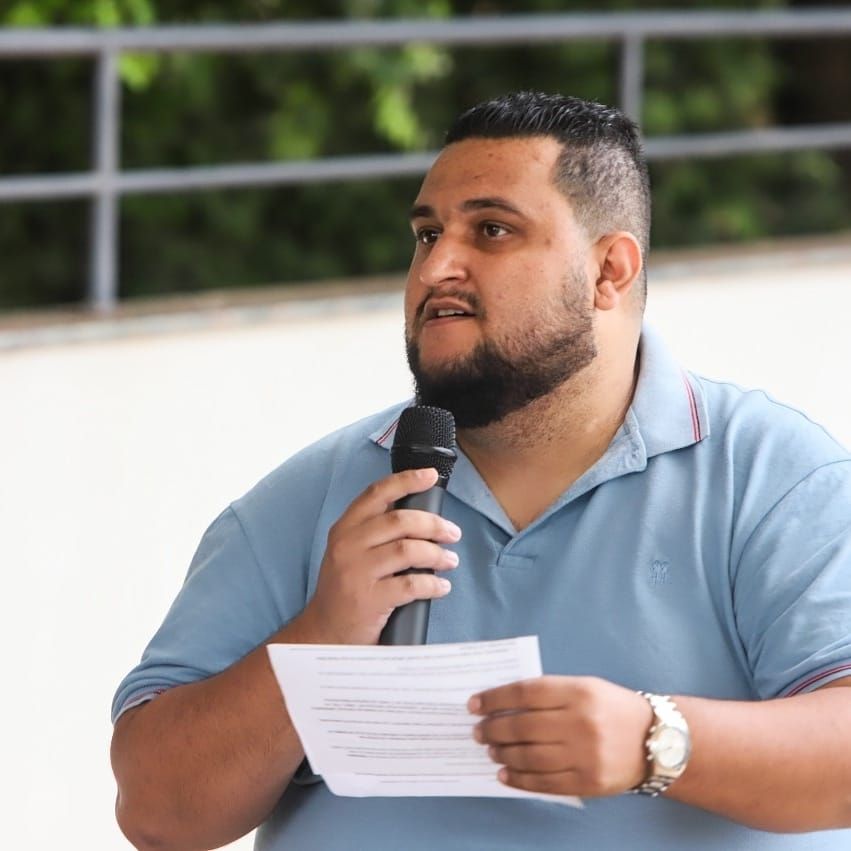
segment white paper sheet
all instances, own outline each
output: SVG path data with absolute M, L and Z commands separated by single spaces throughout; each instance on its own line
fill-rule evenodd
M 270 659 L 292 720 L 314 771 L 322 776 L 332 793 L 348 796 L 468 796 L 541 798 L 581 807 L 579 798 L 532 793 L 508 787 L 495 778 L 499 767 L 487 756 L 486 747 L 474 741 L 471 730 L 480 717 L 469 714 L 465 703 L 473 693 L 542 674 L 537 636 L 529 636 L 495 641 L 415 646 L 370 646 L 269 644 Z

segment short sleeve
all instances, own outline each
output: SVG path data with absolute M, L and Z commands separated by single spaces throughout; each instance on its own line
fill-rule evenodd
M 743 550 L 734 575 L 733 592 L 736 623 L 748 657 L 758 695 L 765 698 L 811 691 L 839 677 L 851 676 L 851 461 L 827 463 L 806 476 L 778 500 L 755 528 Z
M 203 679 L 223 670 L 255 648 L 282 625 L 283 619 L 237 513 L 230 507 L 217 518 L 205 533 L 190 566 L 185 582 L 159 629 L 144 652 L 141 662 L 121 683 L 113 701 L 112 716 L 114 722 L 123 711 L 172 687 Z

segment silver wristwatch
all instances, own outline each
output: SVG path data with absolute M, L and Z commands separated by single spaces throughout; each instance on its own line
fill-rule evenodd
M 637 692 L 649 701 L 654 714 L 654 720 L 645 742 L 646 758 L 650 765 L 647 776 L 644 781 L 629 791 L 654 797 L 666 791 L 671 784 L 682 775 L 687 765 L 691 750 L 691 742 L 688 724 L 674 702 L 667 696 L 661 696 L 641 691 Z

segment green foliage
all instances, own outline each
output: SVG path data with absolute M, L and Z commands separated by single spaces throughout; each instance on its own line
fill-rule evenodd
M 121 56 L 123 91 L 121 157 L 123 168 L 137 169 L 434 149 L 453 116 L 476 101 L 513 89 L 560 90 L 606 102 L 617 102 L 619 50 L 613 42 L 488 47 L 448 47 L 415 42 L 404 47 L 261 54 L 138 54 Z M 397 271 L 405 267 L 411 246 L 405 215 L 420 181 L 406 179 L 124 198 L 121 213 L 121 290 L 128 296 Z M 817 152 L 653 164 L 655 246 L 674 246 L 851 227 L 851 163 L 839 155 Z M 822 87 L 808 83 L 804 65 L 791 72 L 776 42 L 706 38 L 698 41 L 650 41 L 646 47 L 646 81 L 642 123 L 647 136 L 761 127 L 790 121 L 788 91 L 804 92 L 809 105 Z M 642 9 L 637 0 L 504 2 L 497 0 L 199 0 L 15 0 L 0 9 L 0 26 L 82 25 L 104 27 L 158 23 L 424 17 Z M 91 63 L 81 59 L 0 62 L 0 174 L 86 171 L 90 166 Z M 0 205 L 0 308 L 80 301 L 86 291 L 88 227 L 85 202 Z M 704 8 L 725 2 L 656 2 L 654 8 Z M 849 120 L 846 113 L 814 120 Z M 758 6 L 785 5 L 781 0 L 767 0 Z
M 34 27 L 50 25 L 55 26 L 72 24 L 102 27 L 112 27 L 122 24 L 144 25 L 153 23 L 155 19 L 154 4 L 149 0 L 12 0 L 11 6 L 1 14 L 4 25 Z
M 654 227 L 663 232 L 668 245 L 691 245 L 708 243 L 745 241 L 774 236 L 821 233 L 836 230 L 837 223 L 846 228 L 851 221 L 846 197 L 836 190 L 841 178 L 841 171 L 832 158 L 820 152 L 802 152 L 754 156 L 744 156 L 704 162 L 698 170 L 690 162 L 660 163 L 650 169 L 655 192 L 654 209 Z
M 391 143 L 402 149 L 415 149 L 421 146 L 427 132 L 414 107 L 413 100 L 417 86 L 424 83 L 445 78 L 451 71 L 452 63 L 445 50 L 430 45 L 414 44 L 395 51 L 364 49 L 353 52 L 351 56 L 352 70 L 358 72 L 366 79 L 375 81 L 372 97 L 375 130 Z
M 122 25 L 148 25 L 155 22 L 155 9 L 151 0 L 71 0 L 17 0 L 8 11 L 0 15 L 0 22 L 10 26 L 29 27 L 75 24 L 107 28 Z M 125 85 L 132 89 L 143 89 L 152 79 L 158 69 L 158 58 L 153 55 L 134 55 L 123 55 L 120 60 L 120 74 Z

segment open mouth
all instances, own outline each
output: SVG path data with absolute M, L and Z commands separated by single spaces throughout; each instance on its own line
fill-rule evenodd
M 456 318 L 471 317 L 472 314 L 464 311 L 444 309 L 436 312 L 436 314 L 428 321 L 450 318 Z
M 476 315 L 472 309 L 466 306 L 457 303 L 451 304 L 445 304 L 435 301 L 427 304 L 423 313 L 423 324 L 441 324 L 474 317 Z

